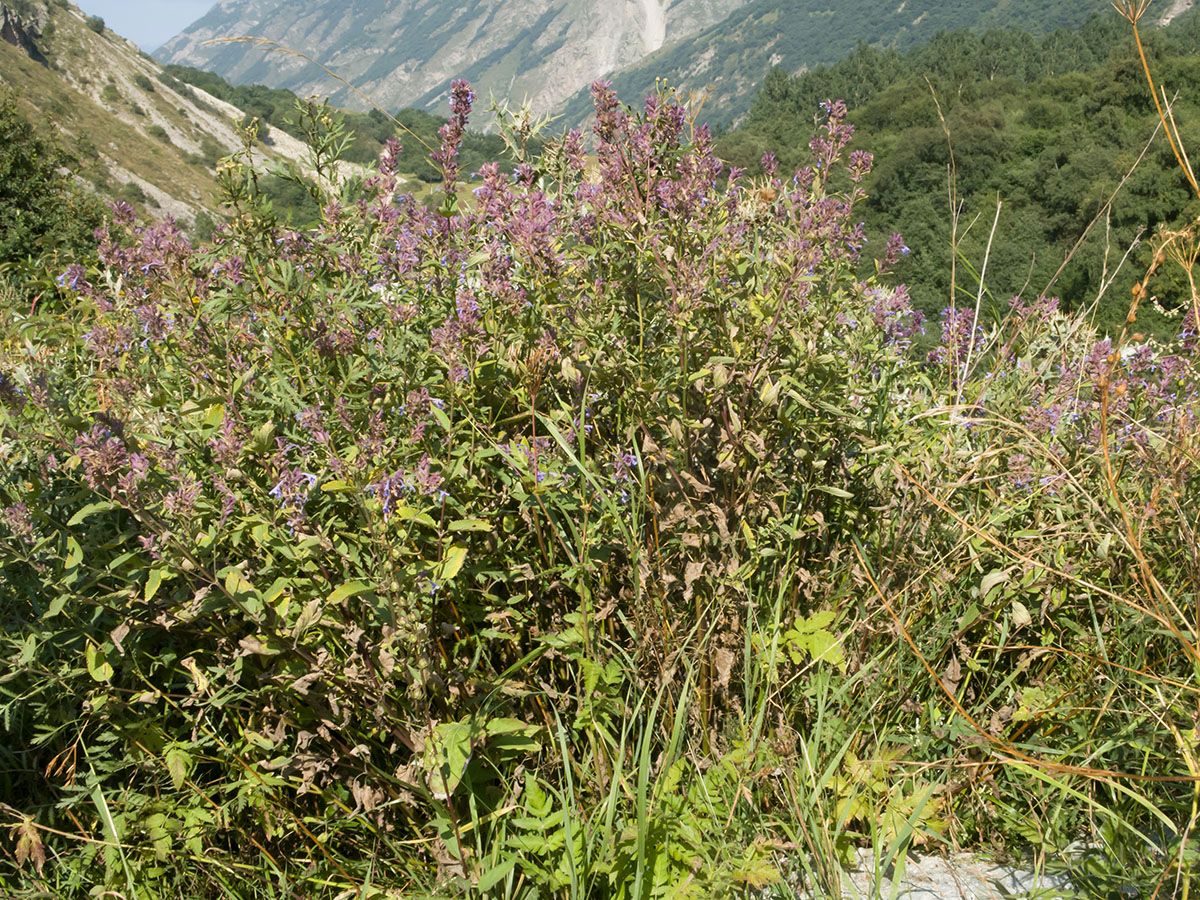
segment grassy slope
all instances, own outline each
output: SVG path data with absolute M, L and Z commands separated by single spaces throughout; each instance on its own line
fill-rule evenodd
M 15 47 L 0 42 L 0 83 L 16 89 L 23 111 L 60 129 L 69 147 L 85 162 L 85 173 L 101 191 L 134 201 L 134 205 L 158 215 L 170 214 L 183 221 L 216 208 L 215 158 L 233 151 L 239 145 L 234 125 L 242 116 L 240 109 L 195 90 L 179 92 L 158 79 L 163 67 L 109 29 L 100 35 L 88 29 L 78 8 L 51 6 L 53 27 L 36 40 L 51 65 L 40 65 Z M 298 141 L 273 130 L 273 146 L 264 149 L 264 158 L 300 160 L 304 151 Z

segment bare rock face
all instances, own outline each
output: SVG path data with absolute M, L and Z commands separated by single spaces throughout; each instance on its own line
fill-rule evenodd
M 48 19 L 48 11 L 43 4 L 24 4 L 22 10 L 9 3 L 0 2 L 0 39 L 20 49 L 31 59 L 44 65 L 48 62 L 37 46 L 36 39 Z
M 549 111 L 593 80 L 635 63 L 662 46 L 710 26 L 750 0 L 472 0 L 456 4 L 425 0 L 221 0 L 215 8 L 155 53 L 159 60 L 213 69 L 234 82 L 260 82 L 306 94 L 328 95 L 335 104 L 363 109 L 366 101 L 311 61 L 249 42 L 205 44 L 209 40 L 236 37 L 266 38 L 319 62 L 387 108 L 414 106 L 440 111 L 451 79 L 468 78 L 485 104 L 490 95 L 516 104 L 527 98 L 537 111 Z

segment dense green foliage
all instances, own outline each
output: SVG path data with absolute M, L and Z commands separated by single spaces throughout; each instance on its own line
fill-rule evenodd
M 85 258 L 94 253 L 93 231 L 101 224 L 100 205 L 76 184 L 71 173 L 78 163 L 53 137 L 41 134 L 21 113 L 11 92 L 0 90 L 0 266 L 56 256 L 68 259 Z
M 955 184 L 962 211 L 959 217 L 959 296 L 974 300 L 998 197 L 1003 204 L 987 270 L 987 307 L 992 317 L 1006 310 L 1009 297 L 1050 291 L 1072 309 L 1081 309 L 1101 295 L 1101 284 L 1115 273 L 1127 246 L 1164 224 L 1185 221 L 1200 209 L 1162 133 L 1109 207 L 1105 206 L 1144 149 L 1159 123 L 1127 24 L 1113 14 L 1093 19 L 1084 28 L 1036 38 L 1019 32 L 947 33 L 904 53 L 861 46 L 838 64 L 791 78 L 778 69 L 768 77 L 744 125 L 719 143 L 722 156 L 758 172 L 761 153 L 775 150 L 785 168 L 794 168 L 802 157 L 816 104 L 830 97 L 846 97 L 859 146 L 874 153 L 879 164 L 868 182 L 867 222 L 876 229 L 896 228 L 914 251 L 895 271 L 908 285 L 916 305 L 931 315 L 949 303 L 951 268 L 950 150 L 953 146 Z M 1200 146 L 1200 16 L 1194 11 L 1146 37 L 1152 63 L 1175 102 L 1176 117 L 1188 146 Z M 1130 287 L 1150 261 L 1148 249 L 1135 252 L 1100 305 L 1097 321 L 1107 331 L 1122 324 Z M 1151 285 L 1175 319 L 1147 310 L 1144 327 L 1165 338 L 1177 329 L 1179 283 L 1172 274 Z M 1060 266 L 1089 229 L 1091 233 L 1056 279 Z

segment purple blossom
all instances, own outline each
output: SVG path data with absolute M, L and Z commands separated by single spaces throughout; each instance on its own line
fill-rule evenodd
M 445 499 L 446 494 L 442 487 L 443 479 L 440 474 L 432 470 L 429 454 L 424 454 L 415 469 L 410 472 L 399 469 L 367 486 L 366 492 L 379 502 L 385 518 L 390 517 L 396 503 L 408 496 L 433 496 L 440 500 Z
M 86 483 L 94 490 L 100 490 L 111 485 L 118 475 L 127 469 L 129 456 L 124 444 L 107 426 L 97 424 L 86 434 L 78 436 L 74 443 L 74 450 L 80 461 Z
M 191 518 L 194 513 L 201 486 L 198 480 L 188 472 L 181 476 L 174 489 L 167 493 L 163 499 L 163 510 L 169 514 L 185 520 Z
M 23 540 L 31 540 L 34 536 L 34 527 L 31 514 L 27 504 L 23 502 L 0 509 L 0 522 L 4 523 L 14 535 Z
M 23 409 L 26 403 L 25 395 L 12 378 L 0 370 L 0 405 L 6 406 L 19 412 Z
M 880 262 L 880 271 L 885 272 L 891 269 L 902 257 L 906 256 L 910 253 L 910 249 L 905 245 L 902 235 L 898 232 L 893 234 L 887 243 L 884 255 Z
M 279 501 L 281 509 L 290 513 L 289 524 L 294 529 L 303 519 L 303 514 L 311 493 L 319 481 L 319 477 L 298 467 L 293 466 L 283 469 L 278 483 L 267 493 Z
M 432 153 L 431 158 L 442 170 L 445 183 L 448 187 L 458 181 L 459 170 L 457 160 L 475 95 L 467 81 L 456 80 L 451 83 L 450 96 L 451 119 L 439 129 L 440 148 Z

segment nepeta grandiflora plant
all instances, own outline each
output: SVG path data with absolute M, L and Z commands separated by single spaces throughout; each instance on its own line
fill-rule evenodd
M 100 269 L 63 273 L 73 335 L 29 321 L 30 344 L 5 347 L 3 393 L 5 614 L 18 684 L 42 698 L 8 719 L 9 741 L 32 761 L 19 792 L 27 804 L 78 784 L 82 748 L 105 736 L 119 747 L 95 773 L 103 784 L 126 786 L 130 814 L 152 808 L 165 784 L 232 782 L 245 765 L 273 773 L 268 781 L 241 780 L 246 815 L 260 817 L 272 840 L 303 839 L 290 821 L 268 810 L 304 808 L 304 793 L 323 790 L 388 827 L 416 828 L 412 810 L 438 800 L 455 820 L 456 786 L 464 776 L 486 787 L 507 757 L 477 754 L 466 774 L 436 764 L 438 723 L 503 712 L 529 733 L 548 722 L 512 682 L 569 687 L 580 673 L 556 665 L 547 640 L 603 663 L 609 640 L 626 647 L 648 674 L 670 671 L 673 643 L 717 621 L 711 652 L 738 646 L 746 585 L 772 577 L 781 541 L 795 562 L 820 557 L 841 529 L 856 526 L 873 490 L 861 451 L 884 440 L 889 383 L 919 322 L 899 290 L 856 275 L 864 237 L 852 214 L 870 156 L 844 153 L 851 134 L 841 103 L 823 108 L 811 166 L 751 184 L 722 169 L 708 137 L 669 96 L 653 96 L 636 116 L 597 84 L 594 164 L 574 131 L 507 176 L 490 164 L 463 182 L 456 163 L 473 96 L 457 82 L 436 160 L 447 178 L 439 201 L 426 207 L 403 193 L 391 144 L 371 178 L 322 191 L 322 224 L 306 234 L 284 228 L 256 195 L 254 172 L 239 157 L 222 164 L 233 216 L 208 247 L 193 247 L 170 222 L 138 227 L 123 207 L 100 237 Z M 717 730 L 732 678 L 727 662 L 701 685 L 703 717 Z M 337 147 L 337 125 L 309 109 L 316 148 Z M 597 726 L 606 714 L 585 690 L 576 725 Z M 170 840 L 199 839 L 172 818 Z M 143 762 L 170 752 L 165 771 Z M 329 159 L 313 161 L 328 182 Z
M 305 816 L 342 808 L 345 826 L 320 838 L 320 859 L 366 857 L 377 841 L 414 840 L 447 872 L 471 873 L 463 822 L 476 842 L 500 831 L 518 796 L 547 798 L 576 749 L 589 746 L 601 772 L 631 752 L 624 731 L 646 727 L 646 759 L 667 748 L 625 685 L 655 684 L 712 753 L 728 745 L 745 695 L 738 689 L 755 595 L 786 575 L 787 622 L 835 599 L 855 598 L 863 621 L 843 641 L 850 670 L 882 650 L 900 667 L 892 624 L 880 628 L 871 586 L 916 593 L 908 622 L 936 613 L 920 645 L 940 665 L 978 663 L 962 640 L 1011 635 L 1002 613 L 981 602 L 971 618 L 952 577 L 988 556 L 960 554 L 974 521 L 1022 528 L 1022 573 L 1000 553 L 1013 589 L 1069 591 L 1100 576 L 1067 568 L 1065 554 L 1102 541 L 1100 490 L 1122 490 L 1135 537 L 1105 550 L 1114 597 L 1146 576 L 1123 548 L 1190 524 L 1195 416 L 1194 346 L 1123 353 L 1084 335 L 1045 301 L 1016 307 L 1003 332 L 956 314 L 930 360 L 909 360 L 908 342 L 922 326 L 903 289 L 861 274 L 864 236 L 853 212 L 872 159 L 852 151 L 842 103 L 822 107 L 810 165 L 786 174 L 767 156 L 761 181 L 725 170 L 686 108 L 659 94 L 635 115 L 598 83 L 593 152 L 578 132 L 564 135 L 505 175 L 495 163 L 463 174 L 456 163 L 474 97 L 457 82 L 435 159 L 446 181 L 428 206 L 405 194 L 392 143 L 367 180 L 337 178 L 338 124 L 319 107 L 307 108 L 322 223 L 308 232 L 285 228 L 261 198 L 245 154 L 222 164 L 231 220 L 208 247 L 192 247 L 170 222 L 139 227 L 122 208 L 99 240 L 101 267 L 61 274 L 66 315 L 15 313 L 0 363 L 0 555 L 9 675 L 4 701 L 7 752 L 21 759 L 9 802 L 63 830 L 96 791 L 120 791 L 122 826 L 144 862 L 179 845 L 196 854 L 237 854 L 212 827 L 213 820 L 275 852 L 318 853 Z M 1001 643 L 976 681 L 997 741 L 1010 741 L 1066 705 L 1036 705 L 1027 648 Z M 682 879 L 710 877 L 699 808 L 674 813 L 669 869 Z M 1105 617 L 1129 641 L 1145 635 L 1108 607 L 1072 600 L 1040 641 Z M 522 873 L 552 891 L 574 866 L 525 849 Z M 671 773 L 680 797 L 705 794 L 699 765 Z M 603 779 L 575 786 L 582 807 L 606 790 Z M 777 747 L 806 714 L 779 713 Z M 1087 669 L 1055 669 L 1069 697 Z M 614 894 L 625 865 L 596 870 Z M 894 235 L 880 260 L 883 269 L 906 250 Z M 1059 522 L 1045 546 L 1033 546 L 1047 522 Z M 888 683 L 911 690 L 899 668 Z M 1030 629 L 1033 603 L 1016 619 Z

